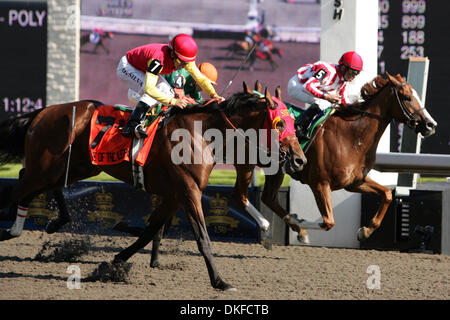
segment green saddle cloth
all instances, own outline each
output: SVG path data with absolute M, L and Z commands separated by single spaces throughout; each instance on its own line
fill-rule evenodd
M 163 105 L 161 104 L 156 105 L 153 109 L 148 111 L 145 116 L 146 116 L 146 120 L 144 126 L 145 127 L 147 127 L 153 123 L 158 117 L 164 113 L 164 110 L 162 109 Z M 126 112 L 131 112 L 135 109 L 134 108 L 123 104 L 115 104 L 114 107 L 115 109 L 119 109 Z
M 326 119 L 328 119 L 330 113 L 332 112 L 333 108 L 330 107 L 321 112 L 313 121 L 309 127 L 306 138 L 303 138 L 299 141 L 302 148 L 304 149 L 307 144 L 311 138 L 312 134 L 316 127 L 320 126 Z M 292 116 L 294 116 L 295 120 L 299 119 L 305 110 L 302 109 L 290 103 L 284 101 L 288 109 Z

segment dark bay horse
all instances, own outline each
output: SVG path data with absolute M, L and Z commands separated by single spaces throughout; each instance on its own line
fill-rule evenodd
M 375 194 L 381 197 L 381 203 L 369 225 L 358 229 L 357 236 L 359 241 L 366 239 L 380 226 L 388 207 L 392 200 L 391 190 L 379 184 L 366 175 L 373 168 L 376 158 L 376 150 L 380 139 L 389 123 L 393 120 L 401 122 L 413 129 L 424 137 L 434 134 L 437 124 L 425 108 L 414 88 L 399 75 L 393 77 L 387 73 L 383 76 L 379 75 L 362 87 L 361 92 L 363 102 L 340 108 L 321 128 L 317 128 L 313 134 L 317 136 L 306 152 L 308 161 L 299 178 L 301 182 L 310 186 L 323 219 L 322 223 L 316 226 L 298 219 L 296 214 L 289 214 L 278 204 L 277 195 L 283 179 L 283 174 L 266 177 L 263 195 L 263 201 L 287 223 L 294 231 L 299 232 L 299 241 L 307 243 L 305 228 L 320 229 L 328 231 L 335 225 L 333 211 L 331 191 L 344 189 L 350 192 L 370 194 Z M 249 175 L 249 170 L 241 170 L 238 177 L 242 184 L 241 189 L 244 188 Z
M 255 164 L 246 163 L 244 164 L 234 164 L 237 174 L 235 184 L 232 193 L 233 200 L 244 210 L 250 213 L 259 224 L 264 218 L 250 202 L 248 198 L 248 187 L 254 173 Z M 264 189 L 262 195 L 262 199 L 263 203 L 280 216 L 285 216 L 286 213 L 279 203 L 278 196 L 278 191 L 282 183 L 285 173 L 282 167 L 274 174 L 266 175 Z M 150 266 L 155 267 L 159 266 L 159 246 L 165 230 L 170 227 L 170 220 L 167 225 L 163 226 L 153 239 Z M 143 228 L 128 225 L 121 222 L 114 227 L 115 230 L 131 234 L 135 236 L 139 236 L 144 232 Z M 263 239 L 263 245 L 269 250 L 272 245 L 270 230 L 262 230 L 262 236 L 266 234 L 267 238 Z M 275 93 L 275 97 L 282 102 L 281 92 L 281 88 L 277 87 Z M 255 85 L 255 92 L 261 92 L 261 85 L 258 80 Z M 299 180 L 299 171 L 290 175 Z M 264 167 L 264 164 L 258 162 L 258 166 Z M 302 235 L 307 236 L 306 231 L 302 231 Z
M 136 242 L 116 255 L 113 262 L 118 263 L 126 261 L 152 240 L 155 235 L 180 207 L 184 208 L 193 231 L 200 252 L 204 258 L 212 287 L 223 290 L 232 289 L 232 286 L 223 281 L 219 275 L 213 259 L 210 240 L 206 229 L 201 202 L 202 191 L 206 188 L 214 162 L 200 163 L 183 162 L 179 164 L 174 164 L 172 151 L 179 142 L 171 140 L 172 134 L 178 129 L 183 129 L 195 137 L 194 132 L 195 122 L 202 122 L 202 133 L 211 128 L 217 128 L 224 136 L 229 123 L 242 130 L 262 128 L 269 109 L 278 107 L 267 90 L 264 97 L 253 94 L 244 83 L 245 91 L 233 95 L 222 103 L 213 102 L 205 106 L 198 105 L 184 110 L 175 109 L 173 117 L 169 123 L 157 132 L 147 161 L 144 167 L 145 188 L 153 193 L 160 195 L 162 199 L 161 203 L 151 215 L 148 225 Z M 24 157 L 25 169 L 17 184 L 10 188 L 3 189 L 0 194 L 0 207 L 4 208 L 15 202 L 22 208 L 27 208 L 34 196 L 45 191 L 61 190 L 64 185 L 68 148 L 72 141 L 72 147 L 68 180 L 69 184 L 98 174 L 102 171 L 129 184 L 133 183 L 131 164 L 127 162 L 109 166 L 96 166 L 91 163 L 89 147 L 90 120 L 95 109 L 101 103 L 90 101 L 80 101 L 71 103 L 56 105 L 4 121 L 0 126 L 0 161 L 5 162 Z M 287 155 L 288 161 L 280 161 L 289 175 L 296 176 L 306 161 L 297 139 L 288 139 L 280 143 L 280 155 Z M 201 135 L 200 140 L 190 144 L 190 151 L 195 154 L 194 145 L 200 145 L 205 151 L 211 142 Z M 70 142 L 71 115 L 73 105 L 77 106 L 73 138 Z M 8 230 L 0 230 L 0 240 L 7 240 L 15 236 Z M 205 156 L 214 159 L 213 150 L 209 150 Z

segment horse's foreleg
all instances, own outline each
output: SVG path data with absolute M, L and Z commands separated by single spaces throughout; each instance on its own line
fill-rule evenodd
M 211 242 L 208 235 L 203 213 L 201 199 L 201 191 L 197 189 L 198 190 L 190 190 L 190 194 L 187 197 L 185 204 L 185 209 L 197 243 L 198 248 L 205 261 L 210 279 L 211 284 L 214 288 L 219 289 L 224 291 L 229 290 L 235 290 L 232 286 L 223 281 L 219 275 L 213 259 L 211 248 Z
M 258 224 L 262 231 L 266 231 L 269 229 L 270 225 L 269 221 L 249 202 L 248 197 L 248 188 L 251 181 L 253 172 L 254 166 L 241 165 L 237 165 L 236 168 L 237 176 L 232 196 L 235 201 L 242 205 L 245 210 L 253 217 Z
M 361 185 L 349 188 L 346 188 L 347 191 L 354 192 L 370 194 L 371 193 L 375 193 L 381 196 L 382 200 L 380 205 L 376 213 L 372 219 L 370 223 L 369 227 L 363 227 L 358 230 L 357 235 L 359 241 L 366 239 L 380 226 L 386 212 L 389 206 L 392 201 L 392 193 L 390 189 L 383 186 L 377 183 L 368 177 L 365 177 L 364 181 Z
M 320 184 L 313 187 L 311 186 L 318 208 L 321 214 L 323 219 L 323 223 L 319 224 L 320 228 L 328 231 L 334 227 L 335 223 L 333 214 L 331 189 L 329 184 Z
M 284 178 L 284 174 L 280 171 L 275 175 L 270 175 L 266 176 L 263 193 L 261 198 L 263 203 L 279 216 L 292 230 L 298 233 L 298 240 L 302 243 L 309 244 L 309 237 L 307 231 L 302 228 L 299 221 L 289 214 L 281 206 L 279 202 L 278 193 L 281 186 Z
M 236 165 L 235 168 L 236 168 L 237 176 L 234 189 L 232 195 L 234 200 L 238 203 L 250 214 L 260 227 L 261 235 L 261 241 L 263 245 L 266 249 L 272 249 L 272 234 L 270 229 L 270 224 L 268 220 L 254 207 L 248 199 L 248 187 L 251 181 L 254 165 Z

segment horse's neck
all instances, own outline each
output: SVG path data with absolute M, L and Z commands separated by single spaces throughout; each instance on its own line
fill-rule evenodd
M 365 110 L 366 112 L 377 116 L 363 115 L 355 116 L 356 121 L 351 121 L 348 127 L 350 131 L 350 136 L 354 136 L 356 140 L 355 143 L 366 146 L 368 153 L 371 149 L 374 153 L 378 144 L 382 136 L 390 122 L 391 118 L 388 114 L 383 106 L 389 103 L 388 98 L 384 95 L 380 95 L 375 98 Z

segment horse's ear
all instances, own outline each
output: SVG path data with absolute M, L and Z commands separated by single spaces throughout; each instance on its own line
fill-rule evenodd
M 261 93 L 262 89 L 262 86 L 260 82 L 258 81 L 260 80 L 256 80 L 255 85 L 255 91 L 256 91 L 260 93 Z
M 278 86 L 275 91 L 275 97 L 279 100 L 281 101 L 282 100 L 281 95 L 281 90 L 280 86 Z
M 386 71 L 386 76 L 387 74 L 388 79 L 394 86 L 398 86 L 400 84 L 398 80 L 394 77 L 391 75 Z
M 265 95 L 267 107 L 268 107 L 273 110 L 276 109 L 277 106 L 276 105 L 272 99 L 272 97 L 269 92 L 267 88 L 265 90 Z
M 245 82 L 244 80 L 243 85 L 244 92 L 252 94 L 253 93 L 252 91 Z

